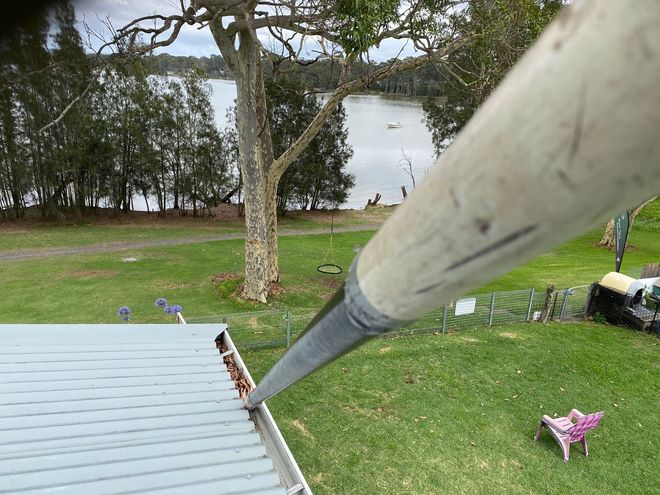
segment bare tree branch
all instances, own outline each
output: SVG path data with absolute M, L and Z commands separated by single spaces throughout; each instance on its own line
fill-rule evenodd
M 411 179 L 414 190 L 416 187 L 416 182 L 413 169 L 412 157 L 406 153 L 402 147 L 401 149 L 402 157 L 399 162 L 399 166 Z
M 77 102 L 84 98 L 91 88 L 96 81 L 94 78 L 86 87 L 83 92 L 71 101 L 66 108 L 62 111 L 58 117 L 49 123 L 45 125 L 38 130 L 38 133 L 42 133 L 54 126 L 58 124 L 68 113 L 74 106 Z

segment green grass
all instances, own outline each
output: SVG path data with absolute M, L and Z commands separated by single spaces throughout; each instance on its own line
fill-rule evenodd
M 0 283 L 3 289 L 3 296 L 0 300 L 0 322 L 117 322 L 116 308 L 128 304 L 133 310 L 134 323 L 164 321 L 152 304 L 157 297 L 165 297 L 173 303 L 182 304 L 186 315 L 195 316 L 267 309 L 261 304 L 239 301 L 230 296 L 231 291 L 214 288 L 211 278 L 217 272 L 243 272 L 243 241 L 236 240 L 125 251 L 112 253 L 57 257 L 0 263 Z M 285 293 L 273 299 L 272 306 L 309 310 L 319 307 L 335 290 L 336 279 L 316 273 L 316 268 L 327 249 L 328 235 L 286 237 L 280 240 L 282 276 Z M 368 231 L 335 235 L 335 244 L 339 261 L 347 267 L 353 255 L 353 245 L 364 245 L 372 234 Z M 125 256 L 135 256 L 139 261 L 132 263 L 121 262 Z
M 602 278 L 607 272 L 614 271 L 614 252 L 594 246 L 601 238 L 605 227 L 590 232 L 564 244 L 499 278 L 486 285 L 483 289 L 487 291 L 496 290 L 509 290 L 530 287 L 542 289 L 553 283 L 558 288 L 591 283 Z M 636 278 L 640 276 L 644 264 L 660 261 L 660 200 L 657 200 L 644 208 L 637 217 L 629 235 L 628 246 L 622 264 L 621 272 Z
M 428 335 L 375 341 L 344 357 L 269 401 L 275 416 L 315 493 L 397 494 L 402 493 L 530 494 L 535 493 L 651 493 L 660 483 L 657 468 L 658 434 L 658 339 L 623 329 L 593 324 L 555 325 L 522 324 L 436 336 Z M 127 303 L 133 310 L 133 323 L 172 321 L 152 306 L 158 296 L 183 306 L 186 317 L 266 309 L 261 305 L 239 301 L 231 296 L 239 281 L 228 281 L 215 288 L 210 278 L 217 273 L 243 271 L 243 241 L 236 240 L 0 263 L 0 322 L 117 322 L 116 308 Z M 473 292 L 587 284 L 613 269 L 613 253 L 593 246 L 602 232 L 598 229 L 563 245 Z M 0 250 L 71 246 L 103 242 L 207 235 L 220 226 L 208 222 L 155 225 L 135 224 L 81 225 L 32 227 L 14 223 L 0 228 Z M 329 235 L 304 235 L 280 239 L 280 262 L 284 292 L 272 298 L 270 307 L 291 308 L 295 314 L 314 312 L 333 293 L 342 278 L 318 274 L 316 267 L 327 258 Z M 562 462 L 559 448 L 546 433 L 537 445 L 530 441 L 542 413 L 565 415 L 573 406 L 587 412 L 603 409 L 607 412 L 601 428 L 590 435 L 591 457 L 584 459 L 577 447 L 568 465 Z M 644 263 L 660 261 L 660 210 L 657 201 L 640 215 L 629 238 L 634 247 L 624 258 L 624 271 L 637 272 Z M 353 232 L 334 235 L 335 261 L 347 269 L 357 248 L 366 245 L 373 232 Z M 254 376 L 259 378 L 280 355 L 280 349 L 242 353 Z M 286 218 L 281 227 L 307 229 L 328 225 L 329 217 Z M 372 222 L 373 217 L 338 215 L 336 224 L 353 225 Z M 129 255 L 139 259 L 134 264 L 120 261 Z
M 268 309 L 261 305 L 240 301 L 231 296 L 239 281 L 226 282 L 215 288 L 210 277 L 219 272 L 243 272 L 243 240 L 233 240 L 176 246 L 139 249 L 118 252 L 7 262 L 0 261 L 0 283 L 4 289 L 0 302 L 0 322 L 115 322 L 115 309 L 126 304 L 132 308 L 135 322 L 159 321 L 163 318 L 151 307 L 156 297 L 165 297 L 182 305 L 187 316 L 199 316 Z M 293 309 L 297 314 L 317 311 L 338 286 L 343 276 L 322 275 L 315 270 L 320 263 L 335 261 L 347 270 L 355 254 L 355 249 L 365 245 L 374 232 L 352 232 L 334 234 L 334 257 L 328 253 L 330 240 L 328 234 L 285 237 L 280 239 L 280 264 L 284 293 L 271 298 L 269 307 Z M 591 283 L 613 269 L 613 252 L 593 246 L 602 233 L 600 228 L 568 242 L 471 293 L 531 288 L 544 289 L 549 283 L 561 288 Z M 171 234 L 192 235 L 187 226 L 176 229 L 160 226 L 149 228 L 143 225 L 103 226 L 65 226 L 60 233 L 50 226 L 44 231 L 35 228 L 34 237 L 19 235 L 0 235 L 3 244 L 55 247 L 68 243 L 130 239 L 169 238 Z M 630 236 L 633 249 L 624 256 L 623 271 L 638 276 L 643 264 L 660 260 L 660 215 L 656 202 L 641 214 Z M 86 312 L 71 309 L 70 301 L 86 301 Z M 139 258 L 137 263 L 123 263 L 121 259 L 128 256 Z M 287 228 L 296 228 L 299 224 L 297 219 L 288 219 Z M 197 236 L 204 228 L 208 235 L 209 227 L 194 227 Z M 346 223 L 365 221 L 347 216 Z M 309 227 L 313 221 L 300 221 Z
M 0 223 L 0 252 L 13 252 L 22 250 L 59 248 L 85 246 L 115 242 L 141 242 L 155 240 L 218 236 L 228 234 L 243 233 L 245 229 L 243 219 L 231 217 L 221 217 L 217 219 L 170 216 L 163 218 L 143 213 L 136 213 L 117 218 L 75 218 L 67 220 L 49 222 L 31 220 Z M 329 212 L 317 211 L 315 212 L 292 212 L 281 218 L 278 225 L 281 230 L 298 230 L 329 229 L 333 220 Z M 337 228 L 382 223 L 391 213 L 394 208 L 383 208 L 367 211 L 345 210 L 336 212 L 334 216 L 334 224 Z
M 528 287 L 542 289 L 553 283 L 558 288 L 562 288 L 591 283 L 602 278 L 607 273 L 614 270 L 614 252 L 594 246 L 602 237 L 602 228 L 586 234 L 566 243 L 499 278 L 486 285 L 483 291 L 500 290 L 510 290 Z M 660 228 L 654 230 L 637 228 L 631 231 L 629 241 L 634 246 L 625 253 L 621 272 L 638 278 L 644 264 L 660 260 Z
M 412 493 L 437 494 L 555 494 L 652 493 L 660 484 L 658 466 L 658 339 L 625 329 L 593 324 L 552 325 L 524 324 L 445 335 L 380 339 L 354 351 L 271 399 L 268 404 L 315 494 L 342 493 L 387 494 Z M 542 414 L 566 415 L 574 406 L 583 412 L 606 411 L 601 427 L 588 435 L 590 458 L 582 457 L 579 444 L 573 446 L 570 461 L 564 465 L 559 447 L 545 431 L 539 444 L 531 441 Z M 242 357 L 258 380 L 280 355 L 280 351 L 243 351 Z
M 31 249 L 41 249 L 84 246 L 117 242 L 135 242 L 166 239 L 175 239 L 198 236 L 209 236 L 243 232 L 241 227 L 221 227 L 204 224 L 192 227 L 135 225 L 124 225 L 120 224 L 98 225 L 75 224 L 71 225 L 54 226 L 50 225 L 26 226 L 11 225 L 0 230 L 0 252 L 7 252 Z

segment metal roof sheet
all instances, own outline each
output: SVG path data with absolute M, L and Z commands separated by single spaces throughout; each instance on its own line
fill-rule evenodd
M 258 432 L 238 393 L 215 344 L 216 337 L 226 329 L 223 325 L 0 325 L 0 493 L 38 494 L 55 491 L 66 494 L 131 494 L 135 493 L 186 494 L 226 493 L 287 494 L 286 490 L 269 454 L 283 447 L 268 445 L 269 439 Z

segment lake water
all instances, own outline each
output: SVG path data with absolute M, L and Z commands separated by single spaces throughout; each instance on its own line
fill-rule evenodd
M 356 184 L 343 208 L 364 208 L 368 198 L 373 198 L 379 192 L 382 196 L 381 202 L 387 204 L 399 203 L 402 199 L 401 186 L 405 185 L 408 191 L 412 193 L 412 181 L 401 167 L 402 150 L 411 158 L 416 182 L 420 182 L 433 161 L 433 151 L 431 135 L 421 120 L 423 116 L 421 101 L 413 98 L 370 95 L 350 95 L 344 101 L 347 116 L 348 142 L 353 148 L 354 154 L 347 166 L 348 170 L 356 176 Z M 234 81 L 210 80 L 213 90 L 212 101 L 218 126 L 223 127 L 227 126 L 226 114 L 227 108 L 233 105 L 236 97 L 236 89 Z M 387 122 L 401 122 L 402 128 L 387 128 Z

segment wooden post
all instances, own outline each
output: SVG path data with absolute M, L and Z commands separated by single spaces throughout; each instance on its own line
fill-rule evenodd
M 542 323 L 547 323 L 548 319 L 550 315 L 552 303 L 554 298 L 553 297 L 555 292 L 555 288 L 553 284 L 547 287 L 543 307 L 540 315 L 538 321 Z
M 380 193 L 376 193 L 374 198 L 373 200 L 369 199 L 365 208 L 365 209 L 376 205 L 380 200 L 382 196 L 381 195 Z

